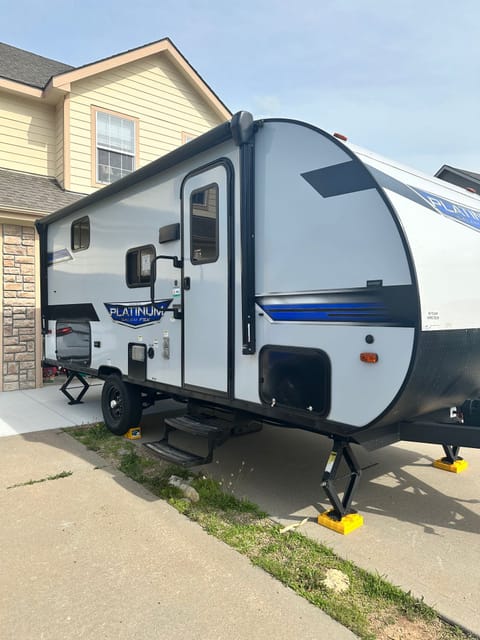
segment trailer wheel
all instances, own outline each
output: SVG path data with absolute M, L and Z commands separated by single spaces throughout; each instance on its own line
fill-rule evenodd
M 102 391 L 102 411 L 106 427 L 116 435 L 124 435 L 131 427 L 137 427 L 142 414 L 142 404 L 140 391 L 137 386 L 126 383 L 117 375 L 110 375 L 105 382 Z

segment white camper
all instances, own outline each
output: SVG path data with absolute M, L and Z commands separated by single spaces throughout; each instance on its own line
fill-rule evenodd
M 372 448 L 400 439 L 441 443 L 451 465 L 458 459 L 458 445 L 480 446 L 480 429 L 449 418 L 450 407 L 463 405 L 463 413 L 474 421 L 477 397 L 480 386 L 480 297 L 476 282 L 480 268 L 480 198 L 475 194 L 380 158 L 304 122 L 280 119 L 255 120 L 246 112 L 109 186 L 37 222 L 42 258 L 42 304 L 46 364 L 66 366 L 73 376 L 86 373 L 104 379 L 102 405 L 106 426 L 119 435 L 138 424 L 143 407 L 165 396 L 188 401 L 188 416 L 171 420 L 169 427 L 208 437 L 208 455 L 201 458 L 172 446 L 166 438 L 152 446 L 161 457 L 188 465 L 210 461 L 212 448 L 230 434 L 253 422 L 306 429 L 333 437 L 335 447 L 323 481 L 337 519 L 348 513 L 359 470 L 349 443 L 356 442 Z M 351 485 L 341 501 L 332 486 L 340 458 L 346 457 L 351 470 Z M 446 419 L 432 421 L 424 416 L 443 410 Z

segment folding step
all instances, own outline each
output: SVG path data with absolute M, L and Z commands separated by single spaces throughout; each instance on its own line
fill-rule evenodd
M 213 436 L 217 434 L 221 434 L 226 431 L 225 427 L 217 426 L 203 422 L 202 422 L 196 418 L 184 415 L 179 417 L 166 418 L 165 423 L 168 427 L 194 435 L 204 437 Z
M 163 459 L 179 466 L 188 467 L 196 466 L 210 463 L 212 458 L 211 452 L 205 457 L 199 456 L 190 452 L 185 451 L 171 445 L 165 440 L 160 440 L 162 441 L 145 443 L 143 445 Z

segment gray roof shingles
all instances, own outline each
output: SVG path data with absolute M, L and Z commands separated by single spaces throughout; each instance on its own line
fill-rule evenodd
M 81 198 L 85 195 L 62 190 L 54 179 L 41 176 L 0 169 L 0 211 L 2 208 L 26 210 L 40 214 L 53 212 L 70 204 Z
M 0 43 L 0 77 L 31 86 L 42 89 L 46 86 L 51 77 L 74 69 L 74 67 L 12 46 L 4 43 Z

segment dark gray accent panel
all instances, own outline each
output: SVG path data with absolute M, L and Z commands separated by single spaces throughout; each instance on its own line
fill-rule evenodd
M 376 189 L 377 185 L 372 177 L 371 173 L 359 161 L 350 161 L 301 174 L 304 179 L 321 195 L 326 198 L 370 189 Z
M 86 303 L 82 304 L 56 305 L 48 305 L 46 316 L 47 320 L 75 320 L 94 321 L 98 321 L 99 318 L 94 307 L 91 303 Z
M 381 187 L 389 190 L 433 211 L 435 210 L 427 201 L 419 196 L 414 190 L 404 183 L 396 179 L 373 167 L 368 167 L 368 168 L 372 175 Z

